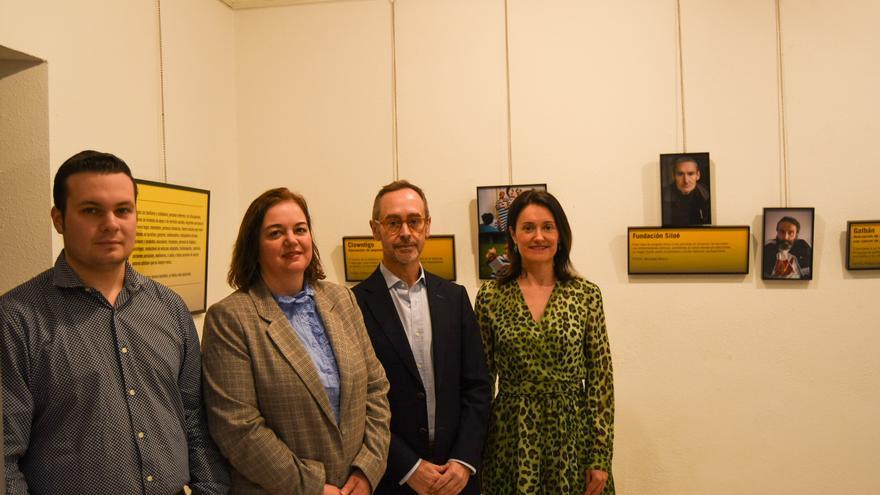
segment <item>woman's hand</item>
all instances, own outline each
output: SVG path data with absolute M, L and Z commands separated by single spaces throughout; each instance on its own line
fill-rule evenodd
M 355 470 L 350 476 L 346 483 L 339 492 L 342 495 L 370 495 L 371 491 L 370 483 L 364 474 L 364 473 L 359 470 Z
M 600 495 L 604 489 L 609 476 L 607 472 L 599 470 L 587 470 L 586 475 L 587 487 L 584 495 Z
M 343 492 L 339 488 L 333 485 L 327 484 L 325 484 L 322 493 L 322 495 L 339 495 Z

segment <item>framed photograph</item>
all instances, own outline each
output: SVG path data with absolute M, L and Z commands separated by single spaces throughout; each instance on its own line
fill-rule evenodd
M 546 184 L 521 184 L 516 185 L 481 186 L 477 188 L 478 262 L 480 279 L 493 279 L 509 265 L 506 250 L 507 212 L 514 199 L 525 190 L 547 190 Z
M 814 208 L 764 208 L 762 263 L 762 278 L 766 280 L 811 280 L 814 271 L 813 254 L 814 230 Z
M 871 221 L 847 221 L 846 270 L 880 270 L 880 219 Z
M 667 227 L 674 227 L 698 225 L 711 225 L 711 192 L 710 164 L 709 153 L 692 153 L 660 154 L 660 175 L 662 226 Z

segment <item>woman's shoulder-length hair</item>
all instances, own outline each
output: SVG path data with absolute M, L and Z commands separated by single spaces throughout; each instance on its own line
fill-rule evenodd
M 554 273 L 558 281 L 564 282 L 580 277 L 574 269 L 570 259 L 570 254 L 572 243 L 572 231 L 566 215 L 559 201 L 551 194 L 545 191 L 532 189 L 521 192 L 511 204 L 508 213 L 508 228 L 506 233 L 507 249 L 507 256 L 511 262 L 509 270 L 499 277 L 499 283 L 506 284 L 514 281 L 522 275 L 522 259 L 520 253 L 515 249 L 514 233 L 518 217 L 528 205 L 537 205 L 548 209 L 553 216 L 558 234 L 557 249 L 553 259 Z
M 284 187 L 269 189 L 253 200 L 243 217 L 233 249 L 232 259 L 227 277 L 228 284 L 236 289 L 247 291 L 260 279 L 259 257 L 260 243 L 260 233 L 266 213 L 271 207 L 286 201 L 294 201 L 301 209 L 305 215 L 310 234 L 312 230 L 312 223 L 306 200 L 303 196 Z M 318 248 L 312 235 L 312 258 L 304 273 L 304 279 L 310 283 L 326 278 L 321 262 Z

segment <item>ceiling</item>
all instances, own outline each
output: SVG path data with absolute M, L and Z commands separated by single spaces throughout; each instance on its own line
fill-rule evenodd
M 325 3 L 345 0 L 219 0 L 221 1 L 233 9 L 244 9 L 259 8 L 281 6 L 303 4 Z

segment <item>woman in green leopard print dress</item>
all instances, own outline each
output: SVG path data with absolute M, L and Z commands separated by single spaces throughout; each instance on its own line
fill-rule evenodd
M 499 381 L 499 392 L 493 401 L 487 441 L 483 451 L 482 495 L 582 495 L 615 494 L 611 468 L 614 414 L 612 368 L 601 295 L 597 286 L 577 276 L 570 265 L 571 232 L 565 213 L 553 195 L 542 191 L 526 191 L 512 204 L 509 212 L 508 253 L 512 254 L 510 271 L 498 280 L 485 283 L 478 293 L 475 308 L 490 371 Z

